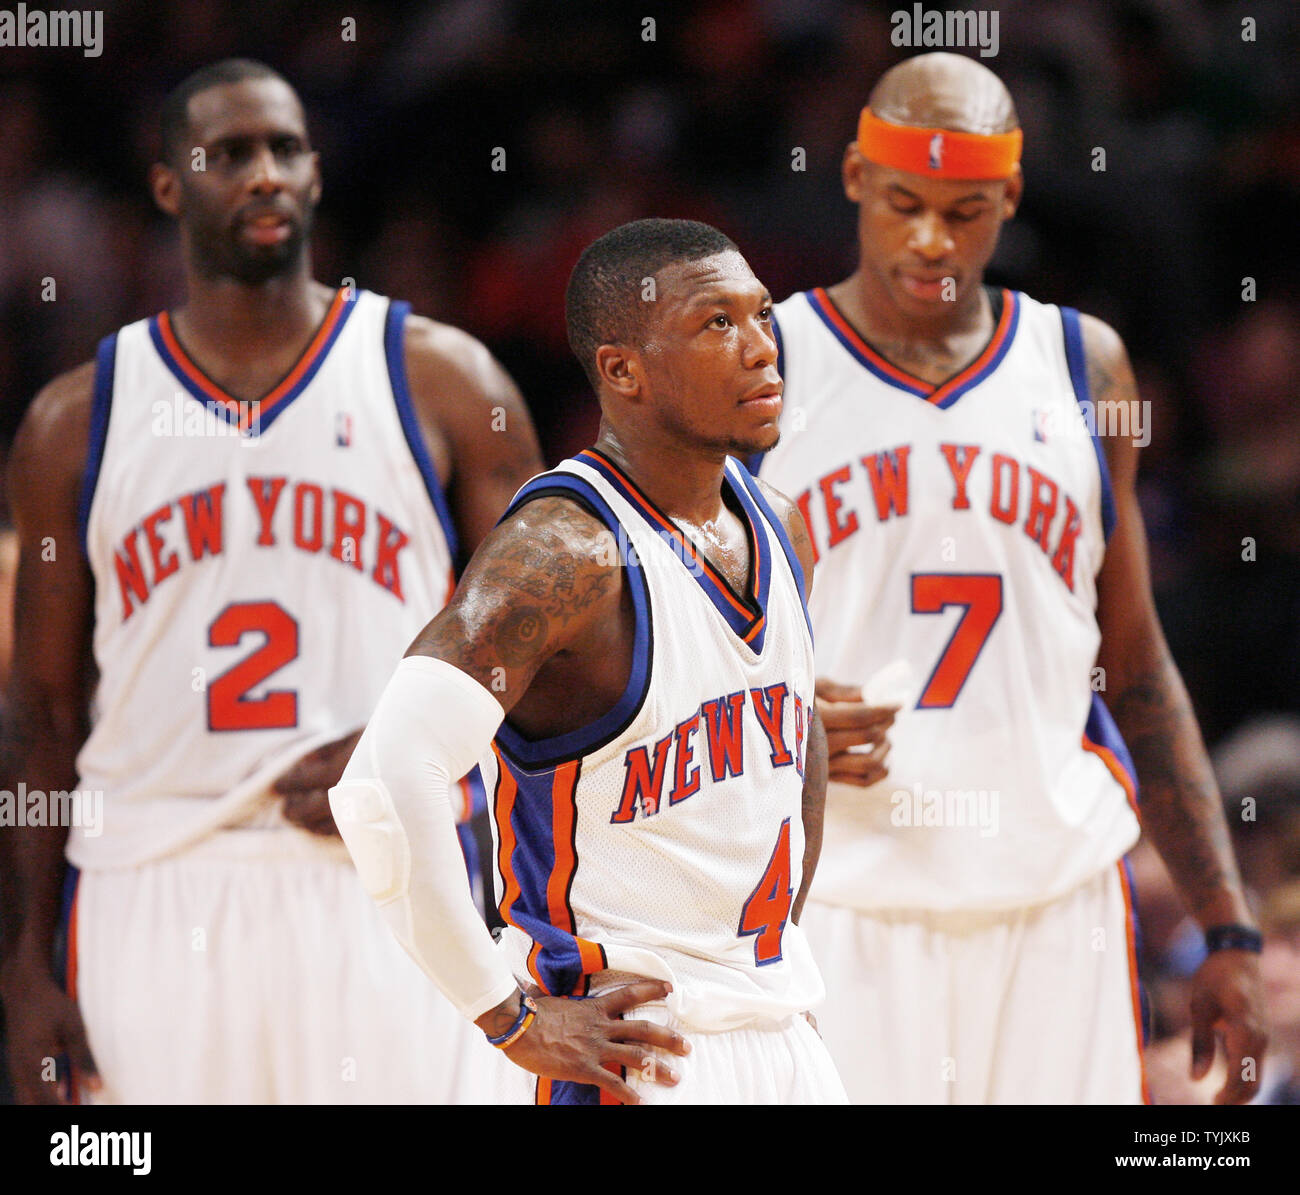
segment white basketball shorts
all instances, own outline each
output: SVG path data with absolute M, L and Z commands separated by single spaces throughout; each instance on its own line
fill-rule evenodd
M 674 1021 L 661 1003 L 638 1006 L 625 1014 L 626 1018 L 670 1025 L 690 1041 L 691 1053 L 683 1057 L 649 1048 L 642 1068 L 626 1072 L 624 1078 L 645 1104 L 717 1104 L 728 1105 L 845 1104 L 848 1099 L 825 1044 L 803 1015 L 792 1015 L 780 1021 L 765 1021 L 729 1031 L 704 1032 Z M 495 1100 L 502 1104 L 611 1104 L 617 1101 L 594 1086 L 540 1079 L 516 1066 L 499 1053 Z M 652 1081 L 660 1066 L 669 1066 L 680 1078 L 672 1088 Z
M 1042 905 L 1001 912 L 862 911 L 809 900 L 800 919 L 826 983 L 827 998 L 815 1015 L 852 1102 L 922 1104 L 1134 1104 L 1146 1101 L 1133 931 L 1126 877 L 1118 863 L 1061 898 Z
M 482 1102 L 489 1093 L 495 1053 L 475 1026 L 463 1019 L 403 951 L 364 890 L 346 853 L 293 828 L 225 830 L 179 854 L 131 868 L 83 871 L 79 877 L 70 933 L 70 972 L 103 1086 L 94 1102 L 133 1104 Z

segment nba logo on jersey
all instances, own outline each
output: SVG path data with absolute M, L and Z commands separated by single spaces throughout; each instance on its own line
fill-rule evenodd
M 1032 412 L 1033 422 L 1033 437 L 1035 441 L 1046 444 L 1048 440 L 1049 413 L 1040 409 L 1036 409 Z
M 352 440 L 352 418 L 350 414 L 345 412 L 337 412 L 336 417 L 336 445 L 340 447 L 350 447 Z
M 938 170 L 942 168 L 942 157 L 944 145 L 944 135 L 936 132 L 932 137 L 929 144 L 929 169 Z

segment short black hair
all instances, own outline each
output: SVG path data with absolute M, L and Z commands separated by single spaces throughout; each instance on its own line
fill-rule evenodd
M 567 334 L 571 347 L 595 389 L 600 390 L 595 361 L 596 350 L 603 344 L 629 343 L 643 326 L 647 308 L 643 292 L 645 281 L 669 264 L 693 261 L 727 251 L 739 251 L 734 242 L 718 229 L 701 222 L 673 219 L 644 219 L 624 224 L 603 235 L 584 250 L 570 275 L 565 296 Z
M 174 165 L 188 148 L 185 144 L 189 129 L 188 103 L 193 96 L 216 86 L 240 82 L 244 80 L 270 78 L 289 84 L 277 71 L 262 62 L 244 58 L 229 58 L 207 65 L 192 73 L 174 88 L 165 99 L 160 112 L 162 159 Z

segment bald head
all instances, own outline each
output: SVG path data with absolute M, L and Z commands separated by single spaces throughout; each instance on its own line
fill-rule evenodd
M 1020 126 L 1011 96 L 1004 84 L 992 71 L 973 59 L 950 53 L 930 53 L 910 58 L 887 71 L 870 94 L 869 107 L 879 118 L 896 124 L 985 135 L 1010 132 Z

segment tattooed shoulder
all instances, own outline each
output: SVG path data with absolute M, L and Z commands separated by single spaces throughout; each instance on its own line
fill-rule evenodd
M 590 621 L 618 602 L 621 592 L 621 574 L 616 539 L 599 519 L 569 499 L 553 496 L 536 499 L 515 512 L 489 535 L 472 559 L 450 605 L 421 633 L 412 650 L 441 657 L 486 684 L 503 668 L 512 673 L 510 686 L 518 693 L 545 660 L 576 641 Z

